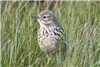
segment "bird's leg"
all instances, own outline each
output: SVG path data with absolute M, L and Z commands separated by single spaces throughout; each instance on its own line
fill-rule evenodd
M 58 60 L 59 56 L 57 51 L 56 54 L 56 60 L 58 64 L 59 58 Z
M 49 63 L 51 59 L 51 58 L 47 53 L 47 57 L 48 61 L 47 64 L 49 64 Z

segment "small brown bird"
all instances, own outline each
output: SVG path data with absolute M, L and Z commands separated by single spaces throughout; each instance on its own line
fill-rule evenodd
M 40 47 L 42 51 L 46 53 L 48 60 L 47 65 L 49 63 L 50 59 L 49 55 L 53 53 L 58 52 L 60 50 L 61 51 L 65 51 L 66 49 L 67 43 L 65 35 L 63 28 L 59 25 L 53 12 L 48 10 L 45 10 L 43 11 L 39 14 L 37 16 L 33 16 L 32 18 L 36 18 L 38 21 L 40 25 L 40 28 L 38 32 L 38 42 Z

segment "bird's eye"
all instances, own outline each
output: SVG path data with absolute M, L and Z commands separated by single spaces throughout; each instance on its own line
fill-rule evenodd
M 46 17 L 47 16 L 43 16 L 44 20 Z

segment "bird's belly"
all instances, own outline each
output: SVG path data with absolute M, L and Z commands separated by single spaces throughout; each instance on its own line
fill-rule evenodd
M 52 38 L 45 36 L 44 37 L 39 39 L 40 43 L 39 41 L 39 45 L 41 49 L 41 50 L 47 54 L 51 53 L 56 50 L 58 49 L 58 41 Z

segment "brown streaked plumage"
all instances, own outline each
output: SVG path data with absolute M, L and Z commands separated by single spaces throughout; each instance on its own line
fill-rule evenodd
M 62 50 L 60 51 L 65 51 L 66 49 L 67 44 L 65 35 L 64 31 L 60 25 L 58 23 L 55 16 L 52 12 L 48 10 L 45 10 L 43 11 L 39 14 L 38 15 L 33 17 L 34 19 L 35 17 L 38 21 L 40 25 L 40 28 L 38 32 L 38 42 L 40 47 L 42 51 L 46 53 L 47 57 L 51 54 L 56 52 L 57 51 Z

